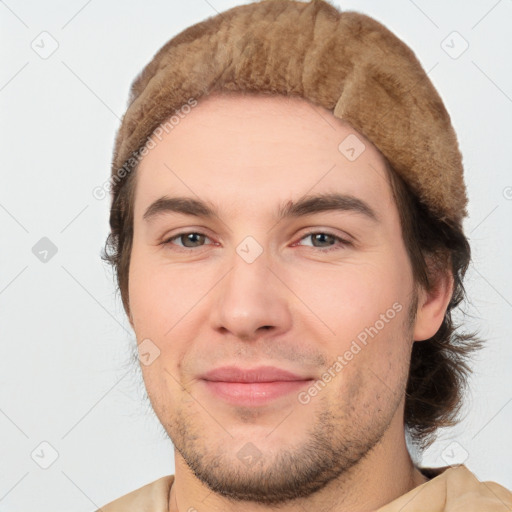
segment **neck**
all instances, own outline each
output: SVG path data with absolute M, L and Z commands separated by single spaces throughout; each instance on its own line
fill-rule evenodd
M 195 476 L 179 453 L 175 449 L 175 479 L 170 492 L 169 512 L 183 512 L 191 510 L 207 510 L 211 512 L 234 512 L 243 510 L 245 512 L 302 512 L 309 509 L 319 509 L 331 512 L 374 510 L 390 502 L 428 480 L 413 464 L 406 446 L 402 417 L 397 414 L 381 440 L 368 454 L 349 470 L 330 482 L 327 486 L 306 498 L 296 499 L 278 507 L 271 507 L 253 502 L 234 502 L 212 491 Z

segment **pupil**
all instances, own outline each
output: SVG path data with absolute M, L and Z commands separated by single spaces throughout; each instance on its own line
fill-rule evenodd
M 323 233 L 319 233 L 315 235 L 314 234 L 314 238 L 316 238 L 320 237 L 324 238 L 323 242 L 324 241 L 325 243 L 325 236 L 326 237 L 331 237 L 332 239 L 332 236 L 328 234 Z M 319 241 L 322 242 L 322 240 Z M 328 244 L 331 245 L 333 244 Z
M 194 243 L 193 237 L 202 236 L 197 233 L 191 233 L 187 235 L 186 234 L 185 238 L 187 241 L 188 242 Z

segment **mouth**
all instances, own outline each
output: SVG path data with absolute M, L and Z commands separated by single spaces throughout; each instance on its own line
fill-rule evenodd
M 263 405 L 292 393 L 297 393 L 303 388 L 311 384 L 314 379 L 309 376 L 301 376 L 283 369 L 269 366 L 262 366 L 252 369 L 230 366 L 218 368 L 207 373 L 201 377 L 208 391 L 214 396 L 234 405 L 255 406 Z

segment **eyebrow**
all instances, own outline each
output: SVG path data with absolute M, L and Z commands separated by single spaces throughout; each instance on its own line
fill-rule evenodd
M 336 193 L 325 193 L 304 197 L 296 201 L 290 201 L 280 207 L 277 214 L 277 220 L 282 220 L 286 218 L 296 218 L 329 211 L 337 211 L 352 212 L 363 216 L 377 224 L 380 220 L 378 214 L 370 205 L 361 199 L 351 195 Z M 145 211 L 143 219 L 148 222 L 160 215 L 168 213 L 176 213 L 208 219 L 219 216 L 215 207 L 209 203 L 189 197 L 173 197 L 163 196 L 152 203 Z

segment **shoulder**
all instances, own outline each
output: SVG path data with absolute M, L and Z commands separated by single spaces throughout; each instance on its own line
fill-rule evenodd
M 417 487 L 390 503 L 379 509 L 378 512 L 416 512 L 422 510 L 428 510 L 432 512 L 454 512 L 462 510 L 466 512 L 477 511 L 483 511 L 490 512 L 509 509 L 512 505 L 512 493 L 507 489 L 496 482 L 486 481 L 481 481 L 464 465 L 456 465 L 439 468 L 421 468 L 422 473 L 433 479 Z
M 459 466 L 449 467 L 443 474 L 446 480 L 446 510 L 464 510 L 468 512 L 484 510 L 487 511 L 510 510 L 512 507 L 512 492 L 508 489 L 497 483 L 492 481 L 480 481 L 468 468 L 463 465 L 457 465 Z
M 174 475 L 168 475 L 154 481 L 127 494 L 101 507 L 98 511 L 105 512 L 168 512 L 168 499 L 171 487 L 174 480 Z

